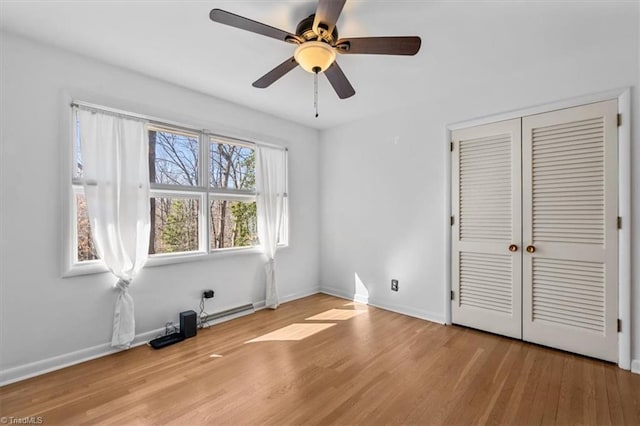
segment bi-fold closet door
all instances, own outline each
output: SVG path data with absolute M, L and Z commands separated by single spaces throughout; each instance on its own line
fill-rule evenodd
M 452 173 L 453 178 L 452 193 L 454 222 L 452 240 L 453 254 L 452 258 L 454 299 L 452 308 L 453 322 L 517 338 L 522 338 L 521 315 L 521 259 L 517 251 L 521 243 L 521 119 L 516 119 L 455 131 L 453 136 L 454 142 Z
M 455 323 L 611 361 L 617 360 L 617 103 L 613 100 L 453 131 L 452 179 L 454 224 L 452 228 L 452 284 L 453 289 L 452 318 Z

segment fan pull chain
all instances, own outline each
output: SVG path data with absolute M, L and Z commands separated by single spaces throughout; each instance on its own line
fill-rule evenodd
M 320 68 L 316 67 L 313 69 L 314 73 L 314 101 L 315 115 L 316 119 L 319 115 L 318 108 L 318 74 L 320 70 Z

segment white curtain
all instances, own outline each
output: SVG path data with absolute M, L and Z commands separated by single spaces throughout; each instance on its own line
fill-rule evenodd
M 128 288 L 137 273 L 144 265 L 148 256 L 150 225 L 148 138 L 144 122 L 128 119 L 113 115 L 79 109 L 84 188 L 93 239 L 98 256 L 118 280 L 114 285 L 118 292 L 114 312 L 112 342 L 113 347 L 128 348 L 135 336 L 134 304 Z
M 266 307 L 276 309 L 279 305 L 275 273 L 275 260 L 276 250 L 283 220 L 286 185 L 286 150 L 259 146 L 256 150 L 256 179 L 257 199 L 258 235 L 267 259 L 265 267 L 266 275 Z

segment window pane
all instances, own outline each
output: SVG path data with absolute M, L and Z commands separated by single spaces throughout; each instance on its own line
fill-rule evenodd
M 151 229 L 149 254 L 195 251 L 199 249 L 199 200 L 191 198 L 152 197 L 150 201 L 151 209 Z
M 182 134 L 159 129 L 149 129 L 149 164 L 150 182 L 154 183 L 163 184 L 189 186 L 198 186 L 198 172 L 199 147 L 198 136 L 194 134 Z
M 210 147 L 210 184 L 211 188 L 231 189 L 255 191 L 255 153 L 254 149 L 244 146 L 225 143 L 218 143 L 212 140 Z
M 288 198 L 284 198 L 284 206 L 283 213 L 280 225 L 280 232 L 277 243 L 278 244 L 288 245 Z
M 74 130 L 74 156 L 73 160 L 74 164 L 74 173 L 73 178 L 83 178 L 83 167 L 81 151 L 80 123 L 76 115 Z
M 82 194 L 76 194 L 76 218 L 77 240 L 77 261 L 80 262 L 98 259 L 92 238 L 90 222 L 89 220 L 85 196 Z
M 210 231 L 210 250 L 223 248 L 244 247 L 258 245 L 256 205 L 255 201 L 251 202 L 232 200 L 223 200 L 215 199 L 210 202 L 210 218 L 211 222 Z

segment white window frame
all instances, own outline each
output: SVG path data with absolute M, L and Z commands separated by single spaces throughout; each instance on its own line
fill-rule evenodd
M 199 198 L 199 246 L 197 251 L 169 253 L 157 253 L 149 255 L 146 266 L 157 266 L 238 254 L 255 254 L 263 252 L 262 245 L 211 249 L 210 232 L 209 204 L 212 199 L 234 200 L 252 202 L 257 201 L 255 189 L 251 191 L 210 187 L 209 172 L 209 151 L 212 143 L 220 143 L 238 145 L 256 150 L 260 143 L 212 133 L 206 130 L 200 130 L 168 121 L 155 119 L 108 108 L 90 105 L 91 108 L 147 119 L 146 132 L 152 129 L 198 136 L 199 154 L 198 186 L 156 184 L 152 182 L 150 186 L 150 197 Z M 68 229 L 67 235 L 64 276 L 72 276 L 108 272 L 102 260 L 79 261 L 77 257 L 78 252 L 77 243 L 78 239 L 76 198 L 78 194 L 84 194 L 84 179 L 75 177 L 76 141 L 75 127 L 76 123 L 75 105 L 71 106 L 69 134 L 67 138 L 71 149 L 63 150 L 66 156 L 63 160 L 64 167 L 70 171 L 71 186 L 66 179 L 65 186 L 69 188 L 67 204 L 68 208 L 63 229 Z M 287 191 L 282 231 L 278 248 L 289 247 L 288 189 Z M 285 172 L 288 186 L 288 162 L 286 162 Z
M 205 250 L 202 249 L 205 242 L 206 236 L 202 234 L 206 231 L 206 224 L 203 224 L 203 219 L 206 220 L 206 211 L 202 211 L 207 207 L 202 205 L 206 199 L 205 194 L 194 191 L 172 190 L 164 190 L 150 189 L 150 198 L 192 199 L 197 199 L 199 204 L 198 223 L 198 250 L 166 253 L 159 253 L 149 254 L 148 259 L 158 258 L 159 259 L 172 257 L 181 258 L 187 258 L 195 256 L 208 254 Z
M 229 200 L 249 202 L 256 202 L 257 196 L 255 189 L 251 190 L 240 190 L 224 188 L 213 188 L 209 186 L 209 172 L 210 166 L 209 161 L 209 157 L 211 146 L 216 143 L 229 144 L 246 147 L 254 150 L 258 149 L 256 145 L 242 141 L 235 140 L 227 137 L 216 135 L 208 134 L 206 144 L 206 153 L 207 157 L 205 170 L 208 188 L 207 201 L 207 209 L 211 200 Z M 255 249 L 262 252 L 261 245 L 254 246 L 221 248 L 217 249 L 211 249 L 210 227 L 211 223 L 210 218 L 207 219 L 207 226 L 208 248 L 210 252 L 219 253 L 224 252 L 231 253 L 242 250 Z

